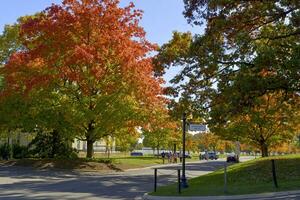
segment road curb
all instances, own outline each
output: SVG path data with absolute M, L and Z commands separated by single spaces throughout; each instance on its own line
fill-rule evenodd
M 168 166 L 172 167 L 176 166 L 181 167 L 182 165 L 182 163 L 165 163 L 167 164 L 162 164 L 154 165 L 146 167 L 139 168 L 127 169 L 123 171 L 133 171 L 145 169 L 151 169 L 165 167 L 170 167 Z M 186 164 L 190 164 L 197 163 L 208 162 L 206 161 L 198 160 L 200 161 L 196 161 L 186 162 Z
M 147 193 L 145 193 L 142 199 L 145 200 L 242 200 L 261 199 L 275 199 L 273 198 L 280 199 L 295 199 L 295 197 L 296 197 L 300 198 L 300 190 L 293 190 L 295 191 L 275 192 L 266 193 L 258 194 L 236 195 L 230 196 L 195 196 L 191 197 L 187 196 L 180 197 L 176 196 L 167 196 L 169 197 L 163 196 L 154 196 L 150 195 Z
M 145 169 L 151 169 L 158 168 L 162 167 L 175 166 L 181 167 L 182 165 L 183 164 L 179 162 L 177 163 L 169 163 L 163 164 L 153 165 L 146 167 L 137 168 L 129 169 L 124 170 L 124 172 L 129 171 L 133 171 Z M 187 164 L 202 163 L 206 163 L 211 161 L 209 160 L 196 160 L 194 161 L 190 161 L 186 162 Z M 216 161 L 224 161 L 224 162 L 226 161 L 225 158 L 220 158 Z

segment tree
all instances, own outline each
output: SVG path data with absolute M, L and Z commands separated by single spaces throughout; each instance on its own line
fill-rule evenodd
M 257 100 L 267 95 L 284 93 L 287 98 L 283 98 L 288 105 L 290 98 L 298 98 L 300 86 L 299 80 L 299 33 L 299 3 L 294 1 L 229 1 L 225 2 L 219 1 L 185 0 L 185 15 L 189 22 L 198 25 L 206 25 L 205 34 L 193 36 L 189 33 L 174 33 L 172 40 L 160 48 L 156 63 L 158 74 L 163 73 L 165 69 L 174 66 L 182 68 L 172 81 L 174 87 L 169 89 L 171 96 L 176 97 L 179 102 L 173 101 L 172 109 L 184 108 L 196 116 L 204 117 L 209 124 L 218 123 L 223 129 L 220 133 L 224 131 L 231 119 L 235 119 L 248 114 L 248 108 L 253 109 L 258 106 Z M 237 138 L 233 132 L 231 139 Z M 300 109 L 296 106 L 291 105 L 295 109 Z
M 24 50 L 24 46 L 23 46 L 19 36 L 20 32 L 20 24 L 25 23 L 27 19 L 34 18 L 40 14 L 38 12 L 37 14 L 28 16 L 23 16 L 18 18 L 16 23 L 15 23 L 11 25 L 5 25 L 2 34 L 0 34 L 0 68 L 4 66 L 3 65 L 7 63 L 11 55 L 18 51 Z
M 10 25 L 6 25 L 3 32 L 0 36 L 0 66 L 4 65 L 8 60 L 9 57 L 19 49 L 21 48 L 21 45 L 19 39 L 18 41 L 19 31 L 19 23 L 15 23 L 17 24 Z M 20 20 L 21 19 L 17 20 L 20 21 Z
M 138 143 L 138 141 L 140 137 L 140 133 L 138 133 L 136 129 L 122 128 L 115 134 L 116 143 L 116 147 L 119 151 L 124 152 L 126 152 L 133 151 Z
M 37 132 L 35 138 L 29 143 L 30 153 L 34 156 L 36 156 L 42 158 L 76 158 L 77 156 L 76 152 L 75 151 L 70 144 L 71 141 L 66 141 L 66 138 L 63 138 L 61 134 L 54 129 L 49 132 L 48 132 L 44 130 L 37 130 Z
M 40 91 L 42 92 L 35 93 L 30 96 L 25 97 L 17 93 L 0 98 L 0 129 L 6 132 L 8 140 L 13 141 L 13 144 L 19 140 L 14 141 L 13 138 L 18 138 L 16 133 L 22 133 L 23 136 L 34 138 L 30 145 L 34 150 L 34 154 L 41 157 L 62 157 L 71 156 L 73 152 L 71 144 L 74 138 L 74 129 L 71 123 L 68 105 L 62 106 L 56 103 L 60 98 L 55 94 L 48 93 L 45 91 Z
M 219 148 L 218 148 L 221 142 L 220 138 L 216 135 L 210 132 L 206 133 L 201 133 L 194 135 L 194 140 L 197 145 L 198 149 L 202 151 L 206 150 L 213 151 L 219 150 Z
M 6 25 L 4 28 L 3 32 L 0 36 L 0 70 L 8 60 L 11 55 L 19 49 L 21 48 L 21 45 L 19 39 L 18 41 L 19 29 L 19 23 L 17 23 L 13 25 Z M 0 73 L 0 93 L 4 88 L 4 78 Z M 21 21 L 21 17 L 20 19 L 17 21 Z
M 153 150 L 157 149 L 157 154 L 159 154 L 159 150 L 162 148 L 166 149 L 167 148 L 173 147 L 174 144 L 178 143 L 178 138 L 176 138 L 177 134 L 175 133 L 179 132 L 177 128 L 177 125 L 169 116 L 166 109 L 163 107 L 155 107 L 155 109 L 153 109 L 151 117 L 148 118 L 148 124 L 143 128 L 142 133 L 144 138 L 143 141 L 143 145 L 147 147 L 152 147 Z
M 55 129 L 53 132 L 59 137 L 63 136 L 64 140 L 67 139 L 64 131 L 68 127 L 63 117 L 62 111 L 66 111 L 66 107 L 60 110 L 56 109 L 58 105 L 52 102 L 57 99 L 57 95 L 48 91 L 41 91 L 30 96 L 24 96 L 17 91 L 7 91 L 7 87 L 2 72 L 0 75 L 0 92 L 2 92 L 0 98 L 0 105 L 1 103 L 0 111 L 1 115 L 0 120 L 0 127 L 7 132 L 7 137 L 11 139 L 15 130 L 34 135 L 35 130 L 37 127 L 43 132 L 48 132 L 51 130 Z M 34 15 L 20 17 L 14 25 L 6 25 L 3 32 L 0 36 L 0 68 L 7 64 L 10 58 L 14 53 L 23 51 L 26 49 L 22 42 L 20 36 L 19 38 L 21 24 L 26 23 L 27 20 L 33 19 L 39 15 L 39 13 Z M 43 99 L 39 97 L 43 95 Z
M 291 141 L 295 136 L 300 122 L 298 96 L 289 98 L 281 93 L 274 93 L 257 98 L 254 106 L 244 110 L 242 115 L 222 115 L 218 117 L 217 116 L 220 112 L 224 112 L 226 109 L 219 107 L 215 107 L 211 112 L 212 117 L 215 121 L 210 121 L 212 130 L 216 132 L 224 138 L 249 143 L 261 149 L 262 155 L 263 157 L 268 156 L 269 148 L 284 142 Z M 219 119 L 226 116 L 227 123 L 219 123 L 225 119 Z
M 151 120 L 147 125 L 142 131 L 144 139 L 143 140 L 143 145 L 147 147 L 151 147 L 153 150 L 157 149 L 157 154 L 159 154 L 159 150 L 162 148 L 166 149 L 169 145 L 170 140 L 172 140 L 172 136 L 171 136 L 174 130 L 174 125 L 170 120 L 166 112 L 166 110 L 153 110 L 153 116 L 148 120 Z
M 203 65 L 199 71 L 199 75 L 205 79 L 218 81 L 220 86 L 231 84 L 235 79 L 236 74 L 242 72 L 252 72 L 265 70 L 273 73 L 264 77 L 260 76 L 256 73 L 248 74 L 248 83 L 251 81 L 243 96 L 247 99 L 254 98 L 273 90 L 299 91 L 300 88 L 298 68 L 299 64 L 299 37 L 300 33 L 299 24 L 299 18 L 300 6 L 297 1 L 286 1 L 282 0 L 274 1 L 232 1 L 224 2 L 215 0 L 211 1 L 199 0 L 194 1 L 190 0 L 184 0 L 185 6 L 185 16 L 189 22 L 199 25 L 206 21 L 205 35 L 195 38 L 195 45 L 194 54 L 198 52 L 196 61 L 193 62 L 194 65 Z M 185 70 L 191 73 L 193 66 Z
M 25 95 L 30 95 L 35 92 L 43 90 L 50 91 L 59 95 L 58 104 L 63 106 L 67 104 L 70 108 L 72 123 L 79 138 L 87 141 L 87 157 L 93 157 L 93 145 L 95 141 L 108 135 L 125 126 L 138 126 L 145 118 L 145 114 L 154 104 L 162 104 L 161 89 L 160 84 L 162 80 L 153 77 L 152 62 L 148 54 L 156 48 L 145 39 L 145 32 L 139 25 L 139 20 L 142 15 L 141 11 L 135 10 L 133 3 L 124 8 L 118 7 L 118 0 L 64 0 L 61 5 L 53 5 L 42 12 L 37 16 L 28 20 L 21 25 L 20 40 L 25 49 L 12 55 L 2 71 L 5 77 L 6 91 L 2 95 L 10 91 L 17 91 Z

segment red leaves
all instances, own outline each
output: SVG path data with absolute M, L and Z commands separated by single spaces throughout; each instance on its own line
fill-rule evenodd
M 62 5 L 53 5 L 45 10 L 40 14 L 26 21 L 21 27 L 21 40 L 26 49 L 12 56 L 9 63 L 5 67 L 5 72 L 6 78 L 12 90 L 25 87 L 25 91 L 29 91 L 37 87 L 44 87 L 54 82 L 61 82 L 76 83 L 81 89 L 83 94 L 90 95 L 96 90 L 112 93 L 123 87 L 132 95 L 146 104 L 151 104 L 162 101 L 159 97 L 162 93 L 160 85 L 162 81 L 153 77 L 153 69 L 151 59 L 147 55 L 157 47 L 146 40 L 143 28 L 139 26 L 139 20 L 142 15 L 142 11 L 134 9 L 133 3 L 123 9 L 118 7 L 119 0 L 64 0 Z
M 68 63 L 66 64 L 70 65 L 74 64 L 79 65 L 93 65 L 94 62 L 95 64 L 95 58 L 93 50 L 87 46 L 83 44 L 83 45 L 78 46 L 80 45 L 74 47 L 74 50 L 72 55 L 68 58 L 67 57 Z

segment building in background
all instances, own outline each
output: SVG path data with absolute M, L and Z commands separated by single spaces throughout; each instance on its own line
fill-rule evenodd
M 94 143 L 94 152 L 103 153 L 105 153 L 109 151 L 110 153 L 114 153 L 116 152 L 116 148 L 115 139 L 111 137 L 106 138 L 108 139 L 102 139 Z M 87 148 L 87 143 L 88 142 L 76 139 L 75 139 L 72 145 L 72 147 L 80 151 L 86 152 Z

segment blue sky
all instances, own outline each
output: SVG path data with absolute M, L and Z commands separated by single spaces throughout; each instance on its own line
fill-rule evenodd
M 172 33 L 175 30 L 184 32 L 186 31 L 190 31 L 193 33 L 200 33 L 201 29 L 198 27 L 193 27 L 188 24 L 182 13 L 184 8 L 183 0 L 121 0 L 121 5 L 122 7 L 126 5 L 130 2 L 134 2 L 137 8 L 144 11 L 144 16 L 141 22 L 141 24 L 147 32 L 147 39 L 152 42 L 161 45 L 165 43 L 171 39 Z M 2 32 L 5 24 L 10 24 L 14 23 L 19 16 L 28 15 L 33 14 L 44 9 L 49 6 L 53 3 L 59 4 L 62 0 L 5 0 L 1 2 L 0 11 L 0 32 Z M 177 72 L 171 70 L 166 74 L 165 79 L 168 80 Z

